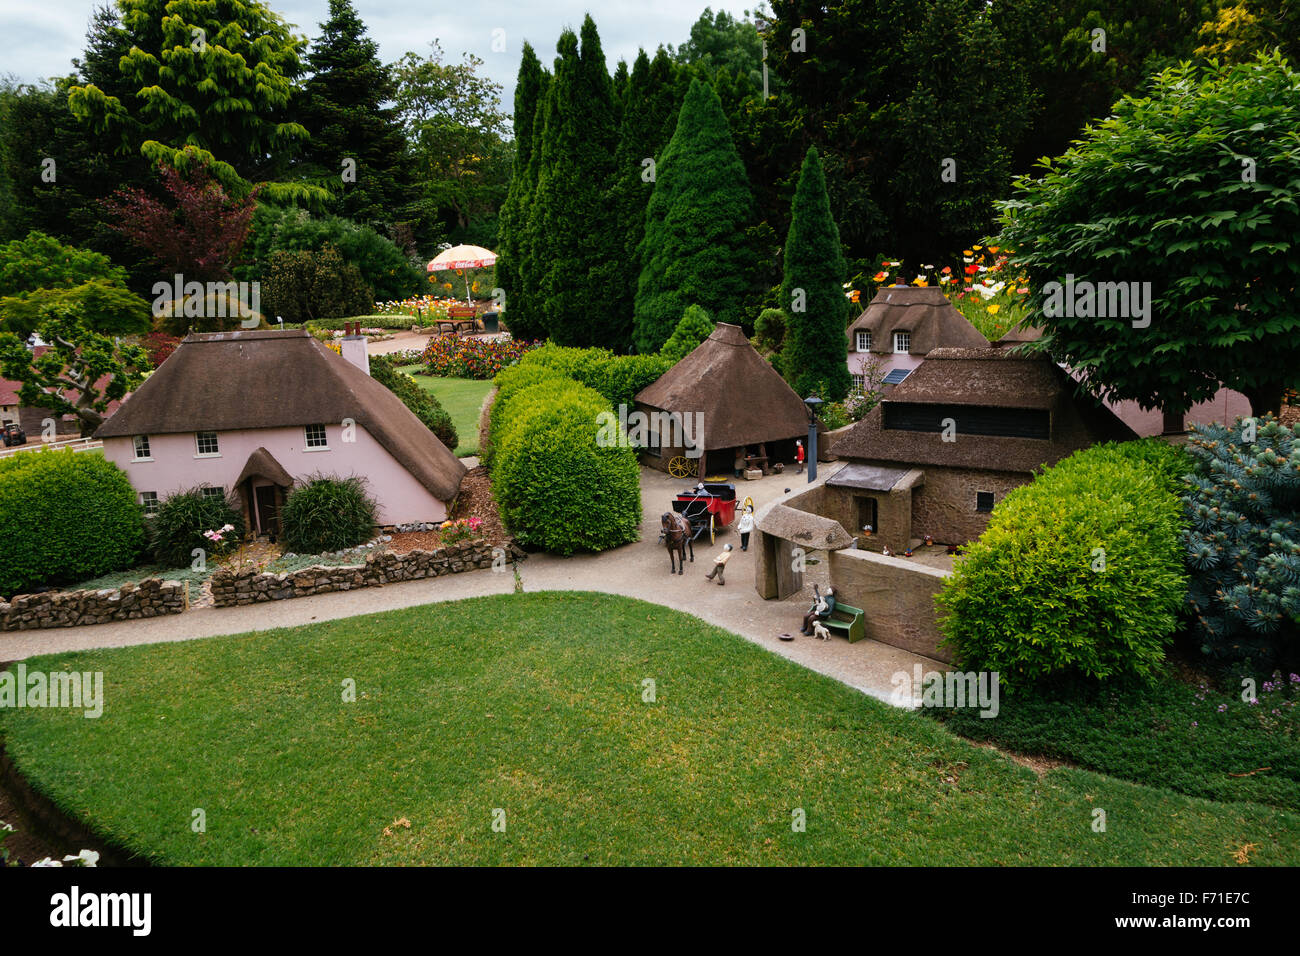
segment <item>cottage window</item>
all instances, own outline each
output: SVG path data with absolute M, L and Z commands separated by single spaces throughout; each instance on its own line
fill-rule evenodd
M 196 432 L 196 439 L 197 455 L 202 456 L 215 456 L 219 454 L 219 444 L 217 432 L 212 431 L 206 432 Z
M 225 495 L 225 491 L 224 487 L 204 487 L 199 490 L 204 498 L 213 498 L 224 499 Z
M 324 424 L 305 425 L 305 430 L 306 448 L 311 449 L 328 449 L 326 430 Z
M 156 515 L 159 509 L 159 500 L 157 492 L 153 491 L 140 492 L 140 502 L 145 516 L 150 517 Z
M 981 513 L 985 513 L 992 512 L 994 505 L 994 492 L 977 492 L 976 512 Z
M 869 352 L 871 345 L 871 333 L 868 331 L 858 331 L 856 334 L 856 351 L 861 352 Z
M 894 332 L 894 348 L 893 350 L 895 354 L 907 354 L 910 350 L 910 332 Z
M 135 460 L 152 460 L 151 456 L 149 436 L 140 435 L 133 438 Z
M 861 374 L 852 374 L 852 392 L 861 394 L 865 388 L 865 375 Z

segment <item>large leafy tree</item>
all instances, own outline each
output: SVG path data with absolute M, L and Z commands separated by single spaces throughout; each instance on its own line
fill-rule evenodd
M 1032 313 L 1046 331 L 1039 345 L 1076 369 L 1093 392 L 1177 412 L 1213 395 L 1221 382 L 1246 394 L 1256 414 L 1278 410 L 1283 389 L 1300 381 L 1300 312 L 1295 301 L 1300 269 L 1296 243 L 1300 228 L 1296 189 L 1300 174 L 1300 78 L 1280 57 L 1261 58 L 1248 64 L 1204 68 L 1182 65 L 1159 74 L 1148 96 L 1123 98 L 1111 118 L 1089 130 L 1079 144 L 1043 166 L 1040 178 L 1019 180 L 1019 196 L 1004 205 L 1002 242 L 1012 248 L 1030 280 Z M 1116 315 L 1117 296 L 1107 292 L 1109 317 L 1084 304 L 1087 283 L 1150 283 L 1146 316 Z M 1064 302 L 1060 288 L 1072 275 L 1077 304 Z
M 609 209 L 617 135 L 611 82 L 594 20 L 588 15 L 581 26 L 581 40 L 567 29 L 558 41 L 554 75 L 545 98 L 537 195 L 530 224 L 534 244 L 531 255 L 539 270 L 539 291 L 543 323 L 550 338 L 560 344 L 580 346 L 617 346 L 624 333 L 615 317 L 619 276 L 629 265 L 624 261 L 620 230 Z
M 541 65 L 531 45 L 525 41 L 515 89 L 514 116 L 515 150 L 511 182 L 500 216 L 498 242 L 497 281 L 504 292 L 507 321 L 513 335 L 522 341 L 545 337 L 538 299 L 538 266 L 530 257 L 532 247 L 528 227 L 535 197 L 539 167 L 540 139 L 542 132 L 539 106 L 544 98 L 550 76 Z
M 641 266 L 635 302 L 634 341 L 638 352 L 657 352 L 671 334 L 688 306 L 696 303 L 721 322 L 743 324 L 743 301 L 751 293 L 756 269 L 756 257 L 750 236 L 756 213 L 745 170 L 737 152 L 717 94 L 711 87 L 695 78 L 679 111 L 676 129 L 658 165 L 655 185 L 647 207 L 645 233 L 638 253 Z
M 330 0 L 330 18 L 321 25 L 321 34 L 313 43 L 307 61 L 312 74 L 303 86 L 299 117 L 312 136 L 303 157 L 310 173 L 337 194 L 335 210 L 346 217 L 360 222 L 390 222 L 399 220 L 409 189 L 405 135 L 394 108 L 387 105 L 395 96 L 396 87 L 389 70 L 379 61 L 376 42 L 366 36 L 366 27 L 350 0 Z
M 72 414 L 78 418 L 83 435 L 90 435 L 104 420 L 108 405 L 137 387 L 150 367 L 144 348 L 124 343 L 88 328 L 84 316 L 70 313 L 49 318 L 39 327 L 38 334 L 48 346 L 38 357 L 15 333 L 0 333 L 0 375 L 20 383 L 19 400 L 23 405 L 48 408 L 57 415 Z
M 410 141 L 414 175 L 419 184 L 417 203 L 426 221 L 441 223 L 442 229 L 465 241 L 492 246 L 497 215 L 507 195 L 512 155 L 505 137 L 509 122 L 500 102 L 501 86 L 478 73 L 483 62 L 470 54 L 460 63 L 445 63 L 440 46 L 435 40 L 427 57 L 408 52 L 392 68 L 397 87 L 395 106 Z
M 268 198 L 318 200 L 325 191 L 299 183 L 276 182 L 308 139 L 308 131 L 290 115 L 296 83 L 303 71 L 302 52 L 306 40 L 292 34 L 284 21 L 260 0 L 117 0 L 124 36 L 132 45 L 117 65 L 123 82 L 118 90 L 106 90 L 93 81 L 70 88 L 68 106 L 95 134 L 115 133 L 121 150 L 144 156 L 151 164 L 162 162 L 184 170 L 194 163 L 209 164 L 214 177 L 227 189 L 246 191 L 249 183 L 269 183 Z
M 989 17 L 987 0 L 934 0 L 921 4 L 882 0 L 774 0 L 772 20 L 765 26 L 770 70 L 782 77 L 785 93 L 768 104 L 753 118 L 754 135 L 761 136 L 751 170 L 756 180 L 781 184 L 812 144 L 820 151 L 841 236 L 849 255 L 858 259 L 883 252 L 929 262 L 937 250 L 958 249 L 993 225 L 993 200 L 1002 197 L 1011 174 L 1011 148 L 1023 124 L 1024 93 L 1013 50 Z M 764 217 L 782 232 L 787 212 L 779 195 L 765 196 Z
M 691 28 L 689 39 L 678 47 L 669 47 L 669 52 L 678 62 L 700 68 L 704 76 L 721 68 L 732 75 L 739 76 L 751 89 L 762 91 L 763 40 L 758 31 L 757 23 L 749 20 L 750 16 L 760 17 L 762 12 L 753 14 L 746 10 L 745 18 L 738 18 L 722 10 L 715 12 L 707 6 Z M 770 91 L 774 92 L 781 79 L 769 71 L 768 83 Z
M 782 304 L 787 316 L 782 362 L 792 386 L 802 397 L 825 388 L 824 400 L 840 401 L 846 396 L 851 383 L 847 365 L 847 342 L 845 332 L 851 311 L 843 289 L 847 268 L 830 205 L 823 169 L 816 148 L 810 148 L 803 163 L 792 206 L 791 223 L 785 248 Z
M 149 328 L 149 304 L 127 287 L 127 272 L 99 253 L 62 244 L 52 237 L 33 231 L 23 239 L 0 245 L 0 329 L 26 337 L 51 315 L 73 314 L 82 316 L 89 327 L 98 332 L 121 335 L 141 333 Z
M 221 281 L 230 278 L 234 264 L 247 238 L 256 204 L 256 192 L 240 198 L 231 197 L 209 173 L 205 165 L 191 165 L 188 175 L 163 164 L 157 170 L 168 198 L 164 202 L 142 189 L 121 190 L 103 204 L 112 228 L 148 254 L 166 275 L 182 274 L 186 281 Z

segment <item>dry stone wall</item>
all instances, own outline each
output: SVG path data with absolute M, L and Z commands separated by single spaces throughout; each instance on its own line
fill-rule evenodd
M 135 584 L 128 584 L 116 589 L 85 590 L 18 595 L 8 602 L 0 601 L 0 631 L 8 631 L 77 626 L 182 613 L 189 607 L 187 586 L 182 582 L 148 579 Z
M 508 563 L 523 559 L 526 552 L 512 541 L 502 546 L 483 541 L 468 541 L 431 551 L 416 550 L 402 554 L 384 552 L 368 555 L 363 564 L 335 566 L 317 565 L 291 572 L 272 573 L 222 568 L 213 575 L 211 582 L 214 605 L 219 607 L 240 605 L 376 586 L 492 567 L 495 559 L 500 555 Z

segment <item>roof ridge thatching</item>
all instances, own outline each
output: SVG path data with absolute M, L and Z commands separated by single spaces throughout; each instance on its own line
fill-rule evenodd
M 904 331 L 910 334 L 909 355 L 926 355 L 940 347 L 988 348 L 990 343 L 947 298 L 940 289 L 933 287 L 892 286 L 880 288 L 860 316 L 850 323 L 847 332 L 851 349 L 855 347 L 856 331 L 871 331 L 871 354 L 893 354 L 893 332 Z

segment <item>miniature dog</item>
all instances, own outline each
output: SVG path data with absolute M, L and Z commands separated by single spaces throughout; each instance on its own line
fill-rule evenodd
M 825 641 L 829 641 L 831 636 L 829 631 L 821 621 L 815 621 L 813 627 L 813 636 L 818 639 Z

